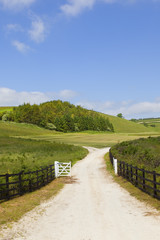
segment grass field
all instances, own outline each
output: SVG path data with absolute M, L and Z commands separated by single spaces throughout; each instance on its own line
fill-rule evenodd
M 114 145 L 123 141 L 125 141 L 137 139 L 141 137 L 155 136 L 159 136 L 160 134 L 160 133 L 154 133 L 156 132 L 150 133 L 129 134 L 125 133 L 93 133 L 87 132 L 85 133 L 70 133 L 58 134 L 38 136 L 25 136 L 22 138 L 30 138 L 38 140 L 45 140 L 53 142 L 62 142 L 68 144 L 72 144 L 80 146 L 90 146 L 99 148 L 106 147 L 110 147 Z
M 13 107 L 0 107 L 0 112 L 12 111 L 13 109 Z
M 114 129 L 116 133 L 134 133 L 151 132 L 155 132 L 159 129 L 153 129 L 155 128 L 148 126 L 149 127 L 145 127 L 143 124 L 139 124 L 136 122 L 129 121 L 125 119 L 124 119 L 109 115 L 105 114 L 102 115 L 106 116 L 113 125 Z M 160 129 L 159 130 L 160 132 Z
M 47 134 L 51 132 L 48 130 L 42 129 L 32 125 L 23 124 L 9 123 L 0 122 L 0 174 L 11 173 L 17 173 L 23 170 L 25 171 L 36 170 L 41 167 L 45 167 L 51 164 L 54 164 L 54 161 L 61 161 L 65 162 L 71 161 L 73 166 L 76 161 L 81 159 L 87 154 L 87 150 L 83 148 L 76 146 L 67 145 L 63 143 L 45 141 L 45 140 L 38 141 L 31 139 L 32 134 L 40 136 L 43 136 L 44 133 Z M 27 136 L 29 135 L 28 139 L 21 139 L 16 136 L 21 136 L 19 135 Z
M 143 119 L 137 120 L 137 123 L 142 126 L 143 125 L 147 126 L 147 128 L 151 128 L 155 131 L 160 131 L 160 118 L 145 118 L 147 119 Z

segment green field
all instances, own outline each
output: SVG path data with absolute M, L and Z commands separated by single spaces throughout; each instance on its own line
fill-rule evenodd
M 10 172 L 14 172 L 22 170 L 30 170 L 37 169 L 41 166 L 45 166 L 49 164 L 52 164 L 55 160 L 60 161 L 75 161 L 84 157 L 87 151 L 83 149 L 75 146 L 79 146 L 106 147 L 110 147 L 120 142 L 125 141 L 137 139 L 141 137 L 156 136 L 160 136 L 160 132 L 156 128 L 150 127 L 146 127 L 141 124 L 110 116 L 110 119 L 113 124 L 116 131 L 115 133 L 107 132 L 97 132 L 91 131 L 71 133 L 61 133 L 54 131 L 49 130 L 30 124 L 10 122 L 6 122 L 0 121 L 0 173 Z M 74 147 L 69 144 L 75 145 Z
M 144 126 L 148 127 L 146 128 L 151 128 L 155 131 L 160 131 L 160 118 L 146 118 L 144 119 L 140 119 L 136 121 L 139 125 Z
M 153 132 L 160 131 L 160 127 L 159 129 L 154 129 L 156 128 L 150 127 L 151 126 L 146 127 L 142 124 L 140 124 L 137 122 L 127 121 L 129 120 L 124 119 L 109 115 L 105 114 L 105 115 L 113 125 L 115 132 L 120 133 L 138 133 L 149 132 Z
M 13 109 L 13 107 L 0 107 L 0 112 L 12 111 Z
M 78 160 L 82 159 L 87 154 L 87 150 L 78 146 L 67 145 L 63 143 L 44 141 L 45 140 L 38 141 L 31 139 L 33 133 L 35 137 L 35 135 L 42 136 L 44 133 L 47 134 L 51 132 L 48 130 L 42 129 L 32 125 L 23 124 L 9 123 L 0 122 L 0 174 L 11 173 L 15 173 L 19 172 L 23 170 L 25 171 L 36 170 L 54 163 L 54 161 L 61 161 L 65 162 L 71 161 L 72 165 Z M 21 135 L 26 136 L 30 135 L 29 139 L 22 139 L 17 136 Z

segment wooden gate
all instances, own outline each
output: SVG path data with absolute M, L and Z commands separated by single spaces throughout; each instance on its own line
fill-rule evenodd
M 67 163 L 63 163 L 61 162 L 55 161 L 55 176 L 56 178 L 62 176 L 71 176 L 71 162 Z

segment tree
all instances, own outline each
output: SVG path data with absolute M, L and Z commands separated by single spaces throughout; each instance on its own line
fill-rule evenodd
M 123 113 L 119 113 L 118 112 L 117 117 L 122 118 L 124 118 L 122 114 Z

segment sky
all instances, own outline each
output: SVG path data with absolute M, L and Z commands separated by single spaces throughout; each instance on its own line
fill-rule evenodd
M 0 0 L 0 106 L 17 106 L 24 103 L 38 104 L 44 102 L 58 99 L 111 115 L 116 115 L 121 112 L 126 119 L 152 117 L 160 117 L 160 0 L 44 0 Z

